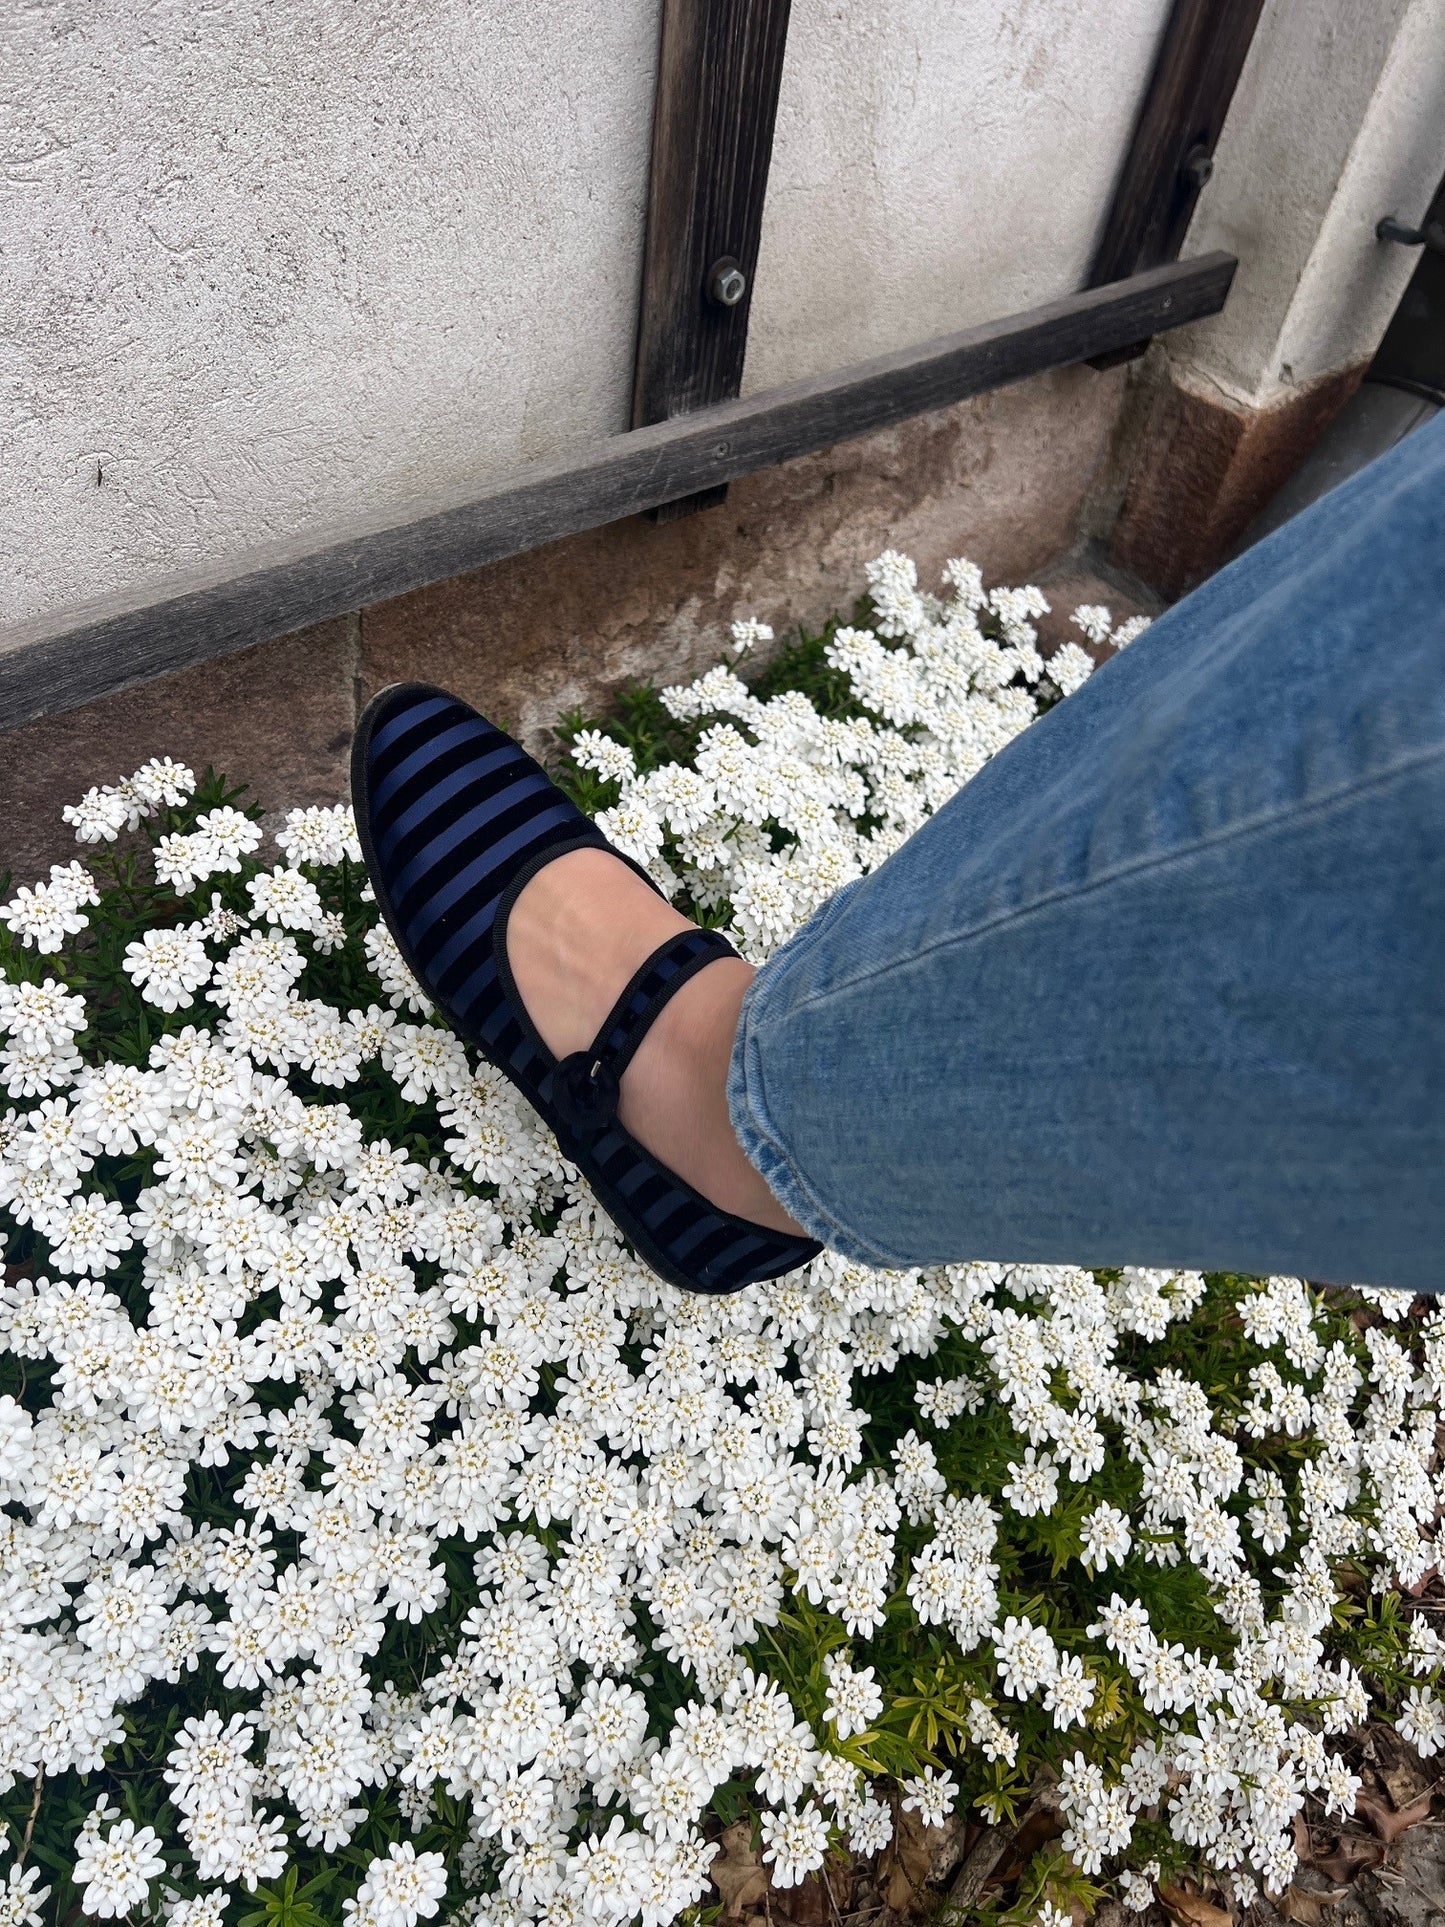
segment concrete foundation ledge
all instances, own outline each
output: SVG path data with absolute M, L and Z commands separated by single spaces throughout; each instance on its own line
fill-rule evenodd
M 224 769 L 268 808 L 335 801 L 345 793 L 345 756 L 358 706 L 374 688 L 407 677 L 449 685 L 538 744 L 562 710 L 600 705 L 628 677 L 685 680 L 721 657 L 733 619 L 755 615 L 781 632 L 852 608 L 865 561 L 889 545 L 913 554 L 926 581 L 956 554 L 975 558 L 991 583 L 1029 581 L 1073 547 L 1090 493 L 1105 470 L 1127 377 L 1075 368 L 1050 373 L 734 482 L 722 508 L 661 526 L 640 517 L 609 525 L 10 732 L 0 755 L 0 866 L 24 880 L 76 852 L 58 812 L 92 784 L 112 782 L 154 754 Z
M 1218 568 L 1262 509 L 1298 467 L 1362 381 L 1368 361 L 1331 374 L 1268 405 L 1250 408 L 1176 372 L 1164 357 L 1149 360 L 1133 403 L 1133 423 L 1123 446 L 1123 500 L 1106 545 L 1110 560 L 1173 600 Z

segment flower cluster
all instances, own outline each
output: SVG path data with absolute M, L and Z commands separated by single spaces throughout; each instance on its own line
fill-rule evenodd
M 24 1854 L 43 1845 L 57 1913 L 219 1927 L 232 1899 L 294 1886 L 317 1920 L 392 1927 L 424 1921 L 663 1927 L 706 1898 L 719 1823 L 747 1810 L 774 1886 L 804 1881 L 836 1845 L 876 1854 L 905 1814 L 940 1827 L 959 1803 L 997 1814 L 1053 1773 L 1074 1865 L 1143 1905 L 1161 1868 L 1201 1855 L 1245 1896 L 1289 1880 L 1292 1821 L 1307 1792 L 1347 1813 L 1356 1783 L 1329 1742 L 1385 1698 L 1422 1753 L 1445 1746 L 1441 1640 L 1383 1609 L 1432 1562 L 1445 1321 L 1356 1297 L 1351 1315 L 1299 1282 L 979 1263 L 879 1273 L 825 1254 L 803 1272 L 725 1300 L 684 1296 L 636 1261 L 539 1121 L 496 1073 L 438 1024 L 374 911 L 345 808 L 291 811 L 274 844 L 220 781 L 159 762 L 66 812 L 85 845 L 139 833 L 154 882 L 117 846 L 0 908 L 0 1232 L 0 1803 L 14 1850 L 2 1918 L 32 1927 L 49 1892 Z M 744 684 L 727 668 L 652 700 L 653 732 L 577 731 L 572 748 L 610 836 L 761 959 L 840 885 L 870 869 L 1092 664 L 1077 645 L 1039 657 L 1037 590 L 984 590 L 975 568 L 951 563 L 942 600 L 892 553 L 870 566 L 870 626 L 836 627 Z M 1130 640 L 1092 609 L 1078 619 L 1089 640 Z M 1335 1613 L 1345 1582 L 1382 1610 Z M 772 640 L 751 623 L 733 635 L 740 655 Z
M 572 739 L 572 757 L 616 793 L 598 813 L 599 825 L 619 848 L 648 867 L 661 886 L 706 914 L 729 910 L 729 934 L 745 955 L 761 963 L 839 888 L 880 864 L 998 750 L 1036 718 L 1043 697 L 1077 690 L 1093 669 L 1093 660 L 1079 644 L 1066 643 L 1044 664 L 1033 620 L 1049 608 L 1037 589 L 985 591 L 976 565 L 955 560 L 944 571 L 946 598 L 920 593 L 911 560 L 891 551 L 867 566 L 874 626 L 833 628 L 821 650 L 827 665 L 850 690 L 849 715 L 827 714 L 794 687 L 763 698 L 723 665 L 689 685 L 662 689 L 659 701 L 673 722 L 691 727 L 690 757 L 640 770 L 631 747 L 602 730 L 579 731 Z M 1078 612 L 1088 637 L 1122 647 L 1141 631 L 1139 619 L 1111 629 L 1107 610 L 1091 607 Z M 749 651 L 773 635 L 764 624 L 734 624 L 734 650 Z

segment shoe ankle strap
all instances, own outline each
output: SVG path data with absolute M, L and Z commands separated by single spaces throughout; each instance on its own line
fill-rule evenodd
M 720 957 L 738 955 L 733 945 L 719 931 L 694 928 L 667 940 L 645 960 L 618 998 L 590 1046 L 561 1060 L 552 1075 L 552 1104 L 569 1128 L 589 1136 L 605 1128 L 616 1116 L 622 1074 L 660 1011 L 690 977 Z

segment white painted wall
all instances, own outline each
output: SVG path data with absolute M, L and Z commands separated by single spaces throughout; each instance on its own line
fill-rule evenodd
M 0 23 L 8 85 L 0 105 L 0 635 L 28 619 L 63 627 L 75 608 L 115 594 L 143 601 L 191 572 L 224 573 L 251 552 L 396 510 L 418 495 L 487 480 L 527 460 L 578 450 L 627 424 L 660 0 L 59 0 L 10 0 Z M 751 390 L 1047 299 L 1081 282 L 1139 102 L 1169 0 L 795 0 L 745 382 Z M 1232 245 L 1245 259 L 1240 295 L 1195 353 L 1211 379 L 1253 395 L 1288 350 L 1297 374 L 1340 350 L 1321 324 L 1380 196 L 1411 213 L 1410 175 L 1420 169 L 1445 0 L 1272 0 L 1190 249 Z M 1355 341 L 1377 335 L 1410 262 L 1398 257 L 1349 284 Z
M 10 415 L 0 487 L 0 628 L 115 593 L 158 594 L 177 572 L 217 570 L 255 549 L 586 444 L 627 424 L 659 0 L 294 0 L 14 0 L 6 18 L 9 100 L 0 111 L 0 367 Z M 748 372 L 752 388 L 1019 307 L 1078 284 L 1147 76 L 1164 0 L 795 0 Z
M 659 0 L 425 0 L 8 0 L 1 29 L 7 78 L 0 115 L 0 384 L 6 420 L 0 478 L 0 621 L 138 587 L 418 493 L 566 450 L 626 426 L 645 203 Z
M 1184 379 L 1257 407 L 1372 356 L 1419 258 L 1418 251 L 1376 241 L 1375 224 L 1386 213 L 1416 223 L 1445 169 L 1445 0 L 1268 0 L 1216 154 L 1216 169 L 1191 227 L 1186 254 L 1224 247 L 1241 263 L 1228 306 L 1221 315 L 1168 342 L 1164 350 Z
M 1171 0 L 793 0 L 744 385 L 750 391 L 1024 309 L 1082 286 L 1139 107 Z

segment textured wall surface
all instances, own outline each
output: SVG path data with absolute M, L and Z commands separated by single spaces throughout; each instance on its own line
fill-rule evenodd
M 1445 167 L 1445 0 L 1268 0 L 1216 156 L 1216 169 L 1191 228 L 1186 253 L 1222 248 L 1238 255 L 1241 264 L 1226 310 L 1166 350 L 1184 380 L 1248 406 L 1267 406 L 1372 356 L 1418 258 L 1417 251 L 1376 241 L 1374 224 L 1387 213 L 1418 221 Z
M 660 0 L 295 0 L 12 0 L 4 26 L 12 88 L 0 114 L 0 370 L 9 421 L 0 485 L 0 626 L 123 590 L 160 593 L 170 573 L 214 565 L 266 542 L 572 449 L 627 425 Z M 795 0 L 748 379 L 757 387 L 1063 292 L 1081 278 L 1143 84 L 1167 0 L 891 0 Z
M 298 529 L 577 446 L 626 426 L 649 147 L 658 0 L 612 0 L 582 9 L 572 0 L 223 0 L 10 0 L 1 28 L 8 81 L 0 117 L 0 387 L 5 397 L 6 455 L 0 470 L 0 622 L 154 581 Z
M 1025 308 L 1082 286 L 1150 71 L 1170 0 L 793 0 L 744 385 L 750 391 Z
M 491 479 L 527 460 L 580 450 L 628 421 L 659 0 L 9 0 L 0 17 L 8 84 L 0 101 L 0 372 L 7 439 L 0 474 L 0 628 L 115 594 L 161 596 L 174 574 L 239 566 L 252 549 L 404 510 L 417 494 Z M 745 382 L 752 390 L 1049 298 L 1082 280 L 1149 71 L 1169 0 L 795 0 Z M 1379 213 L 1419 214 L 1444 162 L 1445 0 L 1270 0 L 1187 248 L 1231 247 L 1243 262 L 1228 312 L 1154 350 L 1182 382 L 1238 407 L 1268 404 L 1370 354 L 1415 256 L 1373 241 Z M 718 622 L 766 566 L 747 552 L 763 517 L 796 586 L 817 576 L 797 610 L 848 592 L 858 561 L 879 543 L 878 502 L 905 528 L 920 502 L 954 513 L 927 474 L 890 483 L 891 443 L 798 470 L 803 490 L 839 488 L 837 515 L 790 509 L 788 483 L 737 488 L 747 512 L 696 537 L 702 577 L 648 527 L 574 550 L 606 559 L 596 622 L 616 643 L 591 662 L 582 607 L 549 624 L 547 706 L 572 648 L 585 683 L 638 659 L 692 658 L 694 621 Z M 1051 465 L 1074 429 L 1031 430 L 1006 467 L 1021 528 L 1068 540 Z M 1096 439 L 1119 391 L 1061 386 L 1025 410 L 1085 406 Z M 650 582 L 636 623 L 613 621 L 634 565 Z M 472 615 L 447 625 L 461 676 L 480 644 Z M 442 608 L 485 609 L 486 575 Z M 978 496 L 956 502 L 961 541 L 978 522 Z M 670 606 L 659 557 L 685 569 Z M 963 442 L 997 415 L 959 414 Z M 938 486 L 971 487 L 959 466 Z

